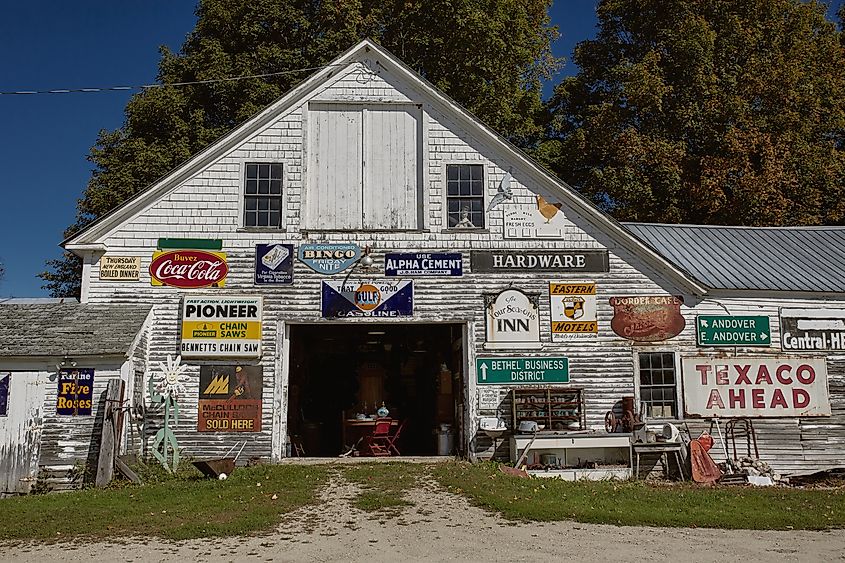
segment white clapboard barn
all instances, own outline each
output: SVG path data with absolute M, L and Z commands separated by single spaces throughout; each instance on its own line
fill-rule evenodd
M 628 464 L 627 436 L 605 435 L 606 422 L 641 410 L 658 431 L 665 421 L 690 421 L 693 434 L 706 428 L 711 417 L 752 416 L 761 457 L 785 473 L 845 464 L 842 347 L 783 346 L 780 315 L 787 308 L 805 343 L 842 325 L 845 292 L 839 270 L 783 277 L 820 255 L 822 265 L 842 266 L 842 230 L 812 231 L 806 247 L 783 246 L 779 230 L 753 229 L 733 231 L 622 225 L 608 217 L 378 45 L 364 40 L 248 121 L 63 244 L 84 259 L 82 303 L 152 311 L 142 351 L 150 366 L 180 354 L 187 367 L 176 435 L 185 456 L 219 456 L 245 440 L 242 457 L 277 461 L 292 455 L 337 457 L 370 431 L 382 403 L 402 430 L 398 448 L 403 455 L 460 455 L 472 459 L 509 456 L 508 440 L 524 421 L 537 422 L 539 433 L 528 463 L 551 451 L 556 466 L 574 466 L 583 461 Z M 150 374 L 135 369 L 128 424 L 144 423 L 144 443 L 124 445 L 146 455 L 162 419 L 145 394 Z M 501 419 L 506 430 L 496 442 L 478 428 L 484 418 Z M 712 347 L 697 341 L 699 320 L 721 328 Z

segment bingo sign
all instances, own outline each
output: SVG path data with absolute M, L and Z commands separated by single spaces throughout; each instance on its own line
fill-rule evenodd
M 261 366 L 215 366 L 201 366 L 200 370 L 197 432 L 261 432 L 263 375 Z
M 413 282 L 408 280 L 387 281 L 386 280 L 357 282 L 322 281 L 322 294 L 321 309 L 323 318 L 370 317 L 384 318 L 413 316 Z
M 250 296 L 230 296 L 224 297 L 198 296 L 184 298 L 183 307 L 181 352 L 182 358 L 259 358 L 261 354 L 262 312 L 262 298 Z
M 56 409 L 56 414 L 60 416 L 88 416 L 92 414 L 94 368 L 73 368 L 71 369 L 61 369 L 59 373 Z
M 318 273 L 326 275 L 336 274 L 345 270 L 357 262 L 361 255 L 361 249 L 357 244 L 308 244 L 299 246 L 298 259 Z
M 285 244 L 256 244 L 255 285 L 281 285 L 293 283 L 293 245 Z
M 683 361 L 685 410 L 687 414 L 705 417 L 785 417 L 830 416 L 831 408 L 828 393 L 826 364 L 824 358 L 794 357 L 733 357 L 729 358 L 687 357 Z
M 209 287 L 223 287 L 229 270 L 226 260 L 226 253 L 194 249 L 155 251 L 149 269 L 152 286 L 161 286 L 165 285 L 185 289 L 191 289 Z

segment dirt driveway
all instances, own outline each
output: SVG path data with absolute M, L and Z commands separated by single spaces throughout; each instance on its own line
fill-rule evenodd
M 362 512 L 349 506 L 358 491 L 357 487 L 337 476 L 322 494 L 322 505 L 291 513 L 274 533 L 253 537 L 166 542 L 141 538 L 109 543 L 22 544 L 0 548 L 0 561 L 131 561 L 135 562 L 184 561 L 363 561 L 370 563 L 424 561 L 602 561 L 606 562 L 663 560 L 698 561 L 845 561 L 845 535 L 842 531 L 826 532 L 766 532 L 701 529 L 664 529 L 582 524 L 567 522 L 544 524 L 515 524 L 470 505 L 463 498 L 444 492 L 431 482 L 411 491 L 407 498 L 414 503 L 394 516 Z

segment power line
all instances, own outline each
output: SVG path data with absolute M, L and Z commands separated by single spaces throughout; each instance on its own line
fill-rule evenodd
M 314 67 L 308 67 L 270 73 L 224 78 L 160 84 L 152 84 L 129 86 L 119 86 L 72 88 L 41 90 L 0 91 L 0 96 L 19 95 L 54 94 L 83 93 L 142 90 L 171 87 L 176 87 L 219 83 L 258 78 L 265 78 L 300 72 L 315 71 L 334 66 L 344 66 L 345 62 Z

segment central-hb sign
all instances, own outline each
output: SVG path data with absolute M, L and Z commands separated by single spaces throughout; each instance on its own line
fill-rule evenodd
M 700 357 L 688 357 L 683 359 L 683 388 L 686 414 L 707 417 L 775 417 L 828 416 L 831 412 L 828 394 L 825 358 L 780 357 L 776 358 L 744 357 L 718 358 Z

